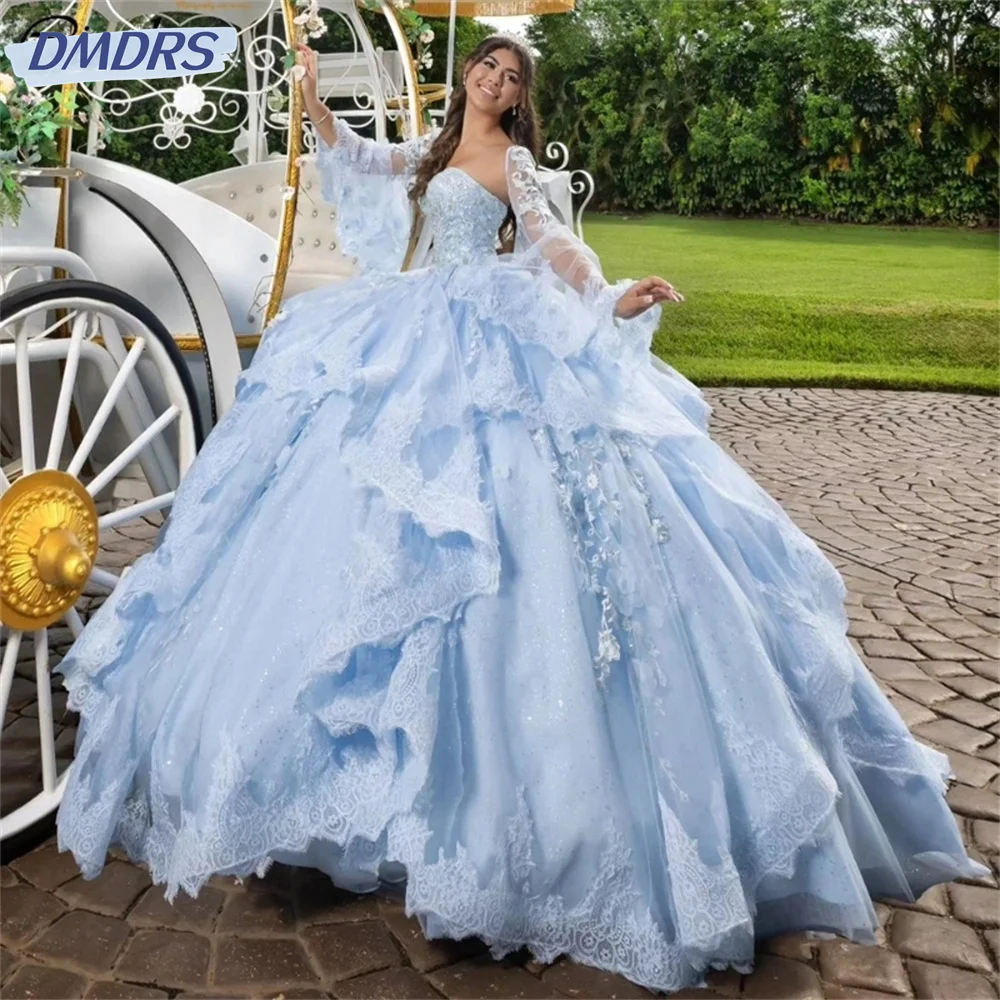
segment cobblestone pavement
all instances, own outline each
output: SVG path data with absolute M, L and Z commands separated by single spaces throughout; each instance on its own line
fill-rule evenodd
M 948 795 L 973 854 L 997 869 L 1000 851 L 1000 648 L 998 611 L 997 400 L 964 396 L 824 390 L 712 389 L 715 436 L 762 482 L 835 562 L 847 581 L 852 640 L 915 734 L 949 754 L 958 780 Z M 178 996 L 246 997 L 451 998 L 632 997 L 649 995 L 621 979 L 563 962 L 542 969 L 524 958 L 495 964 L 474 944 L 427 943 L 394 897 L 349 897 L 312 872 L 275 868 L 266 879 L 241 886 L 218 878 L 194 902 L 184 897 L 171 909 L 143 872 L 117 857 L 96 882 L 83 883 L 70 860 L 49 843 L 2 868 L 2 997 L 130 998 Z M 752 975 L 712 974 L 709 989 L 674 995 L 713 998 L 860 998 L 904 995 L 945 1000 L 996 999 L 1000 893 L 993 878 L 934 888 L 912 906 L 876 904 L 883 927 L 877 948 L 796 936 L 763 943 Z M 22 746 L 33 700 L 30 686 L 18 685 L 18 713 L 3 732 L 3 756 Z M 121 560 L 148 543 L 144 529 L 109 541 Z

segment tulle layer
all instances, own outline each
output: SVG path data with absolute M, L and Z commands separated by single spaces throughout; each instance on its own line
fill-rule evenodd
M 868 939 L 877 925 L 868 893 L 912 898 L 933 883 L 982 871 L 967 858 L 943 795 L 946 759 L 914 742 L 846 639 L 842 580 L 816 547 L 705 432 L 708 409 L 697 390 L 673 370 L 643 361 L 652 323 L 615 325 L 528 269 L 502 264 L 355 281 L 297 297 L 267 335 L 227 414 L 184 481 L 159 547 L 136 564 L 63 662 L 71 705 L 84 716 L 75 764 L 59 816 L 59 837 L 89 878 L 99 874 L 108 846 L 120 842 L 168 891 L 196 893 L 212 873 L 261 874 L 273 860 L 314 866 L 360 892 L 405 871 L 407 906 L 431 936 L 482 937 L 498 956 L 526 945 L 544 962 L 563 953 L 665 991 L 700 982 L 708 967 L 751 963 L 755 938 L 807 927 Z

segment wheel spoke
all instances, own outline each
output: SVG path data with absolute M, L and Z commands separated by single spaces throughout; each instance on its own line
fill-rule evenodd
M 83 621 L 78 611 L 74 608 L 70 608 L 63 617 L 72 633 L 74 640 L 78 638 L 82 634 L 84 627 Z
M 144 338 L 137 338 L 108 389 L 96 413 L 67 469 L 68 474 L 77 476 L 95 444 L 124 388 L 126 381 L 138 362 L 145 345 Z
M 3 495 L 10 487 L 11 483 L 1 467 L 0 469 L 0 495 Z
M 15 673 L 15 669 L 23 633 L 19 631 L 9 631 L 7 638 L 0 673 L 0 718 L 5 718 L 10 693 Z
M 49 671 L 49 660 L 48 633 L 47 628 L 34 632 L 38 718 L 41 755 L 43 790 L 50 794 L 56 786 L 56 776 L 55 740 L 51 693 L 51 681 Z
M 22 327 L 18 333 L 15 348 L 15 360 L 17 391 L 17 399 L 22 457 L 22 474 L 26 476 L 35 471 L 35 449 L 30 376 L 30 361 L 28 353 L 28 338 Z
M 93 582 L 111 591 L 115 589 L 119 582 L 119 578 L 111 573 L 96 566 L 91 572 L 88 582 Z
M 112 528 L 125 523 L 129 523 L 144 516 L 148 513 L 161 510 L 171 505 L 175 497 L 175 490 L 135 504 L 120 508 L 100 517 L 97 524 L 101 530 Z
M 46 338 L 53 332 L 71 320 L 75 319 L 78 311 L 74 310 L 66 316 L 57 319 L 48 327 L 39 333 L 30 335 L 29 339 L 33 341 L 41 340 Z
M 116 475 L 158 435 L 181 415 L 181 409 L 173 404 L 166 410 L 104 469 L 87 487 L 88 492 L 95 497 Z
M 46 467 L 50 469 L 58 468 L 59 459 L 62 452 L 69 415 L 86 324 L 86 315 L 76 317 L 73 326 L 71 338 L 65 363 L 49 446 Z

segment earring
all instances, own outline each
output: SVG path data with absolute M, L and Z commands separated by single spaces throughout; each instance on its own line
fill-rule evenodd
M 513 117 L 514 119 L 518 119 L 520 117 L 519 108 L 516 104 L 513 109 Z

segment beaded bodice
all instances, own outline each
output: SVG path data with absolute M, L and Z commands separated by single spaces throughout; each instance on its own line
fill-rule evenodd
M 453 266 L 495 257 L 498 230 L 508 211 L 507 206 L 466 172 L 451 166 L 438 174 L 431 181 L 420 204 L 427 222 L 432 228 L 434 243 L 433 258 L 435 266 Z

